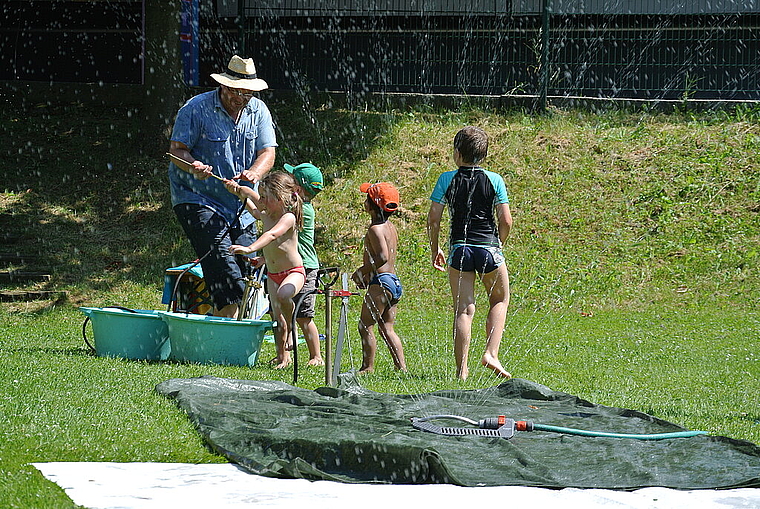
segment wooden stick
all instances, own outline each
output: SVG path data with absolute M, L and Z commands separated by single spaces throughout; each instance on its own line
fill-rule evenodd
M 173 163 L 180 168 L 180 169 L 189 173 L 192 173 L 193 169 L 193 164 L 171 153 L 167 152 L 166 155 L 168 155 Z M 225 179 L 216 175 L 212 173 L 209 175 L 217 179 L 224 182 Z

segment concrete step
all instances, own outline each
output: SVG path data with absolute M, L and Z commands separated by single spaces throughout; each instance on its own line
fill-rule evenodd
M 4 246 L 9 246 L 13 244 L 16 244 L 29 239 L 25 235 L 14 233 L 3 232 L 0 236 L 0 244 Z
M 35 254 L 28 254 L 4 252 L 0 252 L 0 263 L 6 264 L 23 265 L 27 265 L 32 264 L 40 260 L 40 256 Z
M 41 300 L 57 300 L 55 301 L 65 300 L 68 296 L 67 292 L 63 291 L 31 290 L 11 290 L 7 291 L 0 291 L 0 302 L 25 302 Z
M 22 271 L 0 271 L 0 283 L 38 282 L 45 282 L 50 281 L 51 277 L 50 275 L 42 272 Z

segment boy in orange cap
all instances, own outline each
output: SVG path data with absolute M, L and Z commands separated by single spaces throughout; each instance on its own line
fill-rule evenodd
M 364 204 L 365 211 L 370 215 L 371 221 L 364 239 L 363 265 L 352 274 L 352 279 L 360 289 L 366 289 L 358 328 L 362 341 L 363 361 L 359 373 L 373 373 L 377 345 L 373 330 L 376 323 L 381 336 L 390 350 L 396 370 L 406 371 L 406 367 L 402 344 L 394 329 L 397 305 L 402 294 L 402 287 L 399 279 L 396 275 L 395 265 L 398 241 L 398 235 L 395 226 L 388 220 L 398 209 L 400 201 L 398 190 L 389 182 L 382 182 L 374 184 L 365 183 L 360 186 L 360 191 L 368 194 Z

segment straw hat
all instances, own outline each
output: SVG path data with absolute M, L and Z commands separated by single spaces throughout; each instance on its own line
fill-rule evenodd
M 235 55 L 231 58 L 226 71 L 220 74 L 212 74 L 210 75 L 214 80 L 223 85 L 233 88 L 259 91 L 267 89 L 268 85 L 264 80 L 257 78 L 255 66 L 251 58 L 244 59 L 237 55 Z

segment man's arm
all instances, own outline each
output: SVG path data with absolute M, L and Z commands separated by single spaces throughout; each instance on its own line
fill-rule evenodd
M 504 245 L 510 233 L 513 223 L 513 221 L 508 203 L 498 204 L 496 208 L 496 212 L 498 223 L 498 233 L 501 244 Z
M 188 147 L 184 143 L 172 140 L 170 143 L 170 147 L 169 151 L 172 155 L 176 156 L 185 161 L 191 163 L 190 173 L 194 175 L 196 179 L 202 180 L 208 178 L 212 172 L 213 168 L 192 156 Z M 185 171 L 184 168 L 179 168 Z
M 435 269 L 445 271 L 445 257 L 439 245 L 440 228 L 440 224 L 444 206 L 443 204 L 431 201 L 431 203 L 427 219 L 427 231 L 431 253 L 431 261 Z
M 268 147 L 258 151 L 256 158 L 252 166 L 242 172 L 240 178 L 247 181 L 254 183 L 261 179 L 270 171 L 274 164 L 275 160 L 275 147 Z

